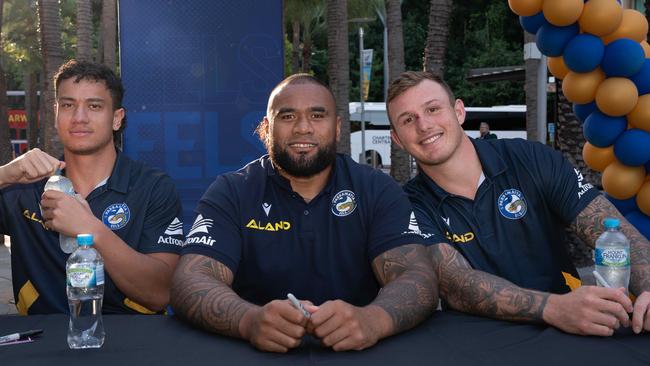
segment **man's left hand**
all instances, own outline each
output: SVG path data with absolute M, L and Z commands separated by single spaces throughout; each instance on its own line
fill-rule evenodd
M 371 305 L 364 307 L 357 307 L 340 300 L 328 301 L 319 306 L 317 311 L 313 312 L 310 321 L 308 329 L 321 340 L 323 345 L 327 347 L 332 347 L 334 351 L 361 350 L 367 348 L 375 344 L 381 336 L 381 330 L 379 329 L 380 317 L 376 312 L 384 312 L 381 308 Z
M 643 330 L 650 331 L 650 292 L 646 291 L 639 295 L 636 299 L 634 306 L 632 322 L 632 327 L 634 332 L 638 334 Z
M 43 193 L 40 203 L 45 226 L 50 229 L 71 237 L 76 237 L 77 234 L 89 232 L 90 228 L 97 224 L 98 220 L 93 214 L 86 200 L 78 195 L 74 197 L 62 192 L 49 190 Z

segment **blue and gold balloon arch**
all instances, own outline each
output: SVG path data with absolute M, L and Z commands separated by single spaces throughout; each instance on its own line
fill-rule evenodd
M 562 92 L 572 104 L 575 114 L 583 124 L 583 130 L 586 141 L 583 151 L 584 162 L 591 168 L 602 173 L 602 184 L 607 196 L 619 210 L 642 233 L 650 239 L 650 46 L 647 41 L 648 23 L 644 15 L 634 9 L 623 9 L 619 0 L 508 0 L 509 6 L 520 18 L 520 23 L 525 31 L 535 35 L 537 47 L 548 59 L 548 69 L 557 78 L 563 80 Z

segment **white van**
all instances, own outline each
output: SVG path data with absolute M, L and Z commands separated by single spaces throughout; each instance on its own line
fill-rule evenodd
M 482 121 L 490 124 L 490 130 L 500 138 L 521 138 L 526 139 L 526 105 L 509 105 L 507 106 L 479 107 L 466 107 L 467 114 L 463 126 L 468 136 L 475 138 L 479 136 L 479 126 Z M 390 166 L 390 147 L 391 143 L 389 122 L 386 113 L 384 103 L 369 102 L 364 104 L 364 119 L 366 123 L 365 139 L 366 163 L 371 163 L 373 155 L 378 167 L 386 168 Z M 351 132 L 351 157 L 358 162 L 362 151 L 361 140 L 362 131 Z M 351 121 L 360 121 L 360 102 L 351 102 L 349 108 Z

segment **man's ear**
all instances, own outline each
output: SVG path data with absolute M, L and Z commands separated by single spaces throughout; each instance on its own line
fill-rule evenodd
M 402 149 L 405 150 L 404 146 L 402 145 L 398 135 L 393 127 L 390 131 L 392 140 L 393 141 Z
M 464 122 L 466 117 L 466 113 L 464 103 L 461 99 L 456 99 L 454 105 L 454 111 L 456 115 L 458 121 L 461 126 Z
M 124 119 L 125 113 L 124 109 L 122 107 L 114 111 L 113 121 L 112 125 L 113 131 L 117 131 L 121 128 L 123 119 Z

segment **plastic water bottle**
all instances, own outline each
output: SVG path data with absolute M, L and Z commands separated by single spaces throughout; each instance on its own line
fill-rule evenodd
M 63 192 L 69 195 L 75 196 L 75 192 L 71 181 L 66 177 L 61 175 L 61 170 L 57 170 L 55 174 L 49 178 L 45 185 L 44 191 L 53 190 Z M 77 242 L 76 238 L 67 236 L 60 233 L 59 235 L 60 247 L 63 252 L 68 254 L 73 252 L 77 247 Z
M 610 287 L 615 288 L 624 287 L 627 292 L 630 278 L 630 247 L 628 239 L 619 230 L 620 223 L 618 219 L 614 218 L 606 218 L 604 221 L 605 232 L 597 239 L 595 251 L 595 265 L 596 271 L 607 283 Z M 601 283 L 600 286 L 606 286 Z
M 104 268 L 102 256 L 93 248 L 93 236 L 89 234 L 79 234 L 77 238 L 79 246 L 68 259 L 66 264 L 67 292 L 70 314 L 69 328 L 67 338 L 68 344 L 71 349 L 98 348 L 103 345 L 105 337 L 102 316 L 102 307 L 104 288 Z

